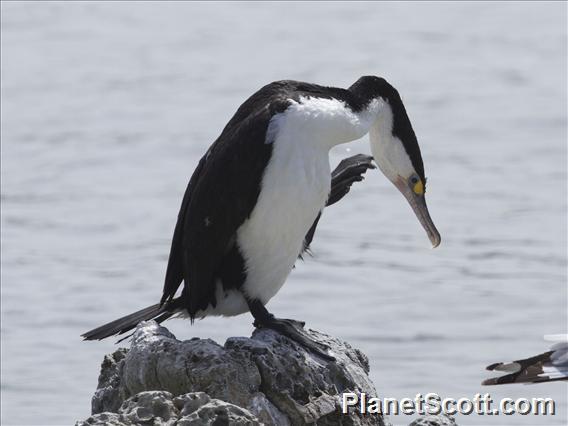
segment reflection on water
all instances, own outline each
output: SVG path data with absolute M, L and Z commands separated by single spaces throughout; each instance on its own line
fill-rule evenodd
M 566 424 L 566 384 L 486 389 L 478 386 L 486 376 L 483 368 L 492 362 L 535 354 L 546 349 L 543 334 L 566 332 L 566 5 L 562 3 L 467 4 L 351 3 L 308 4 L 82 3 L 2 3 L 2 424 L 69 424 L 88 415 L 102 355 L 114 349 L 113 342 L 81 343 L 78 334 L 101 323 L 155 302 L 160 295 L 172 231 L 185 186 L 197 161 L 240 103 L 257 88 L 272 80 L 288 78 L 345 86 L 366 74 L 382 74 L 400 90 L 421 143 L 427 173 L 429 208 L 444 240 L 440 248 L 433 250 L 405 200 L 375 171 L 343 201 L 325 212 L 313 245 L 314 257 L 299 265 L 269 308 L 279 315 L 306 320 L 308 325 L 344 338 L 370 355 L 372 376 L 381 395 L 402 398 L 430 392 L 457 398 L 490 391 L 493 397 L 555 397 L 559 405 L 555 418 L 459 418 L 459 424 Z M 171 321 L 168 325 L 179 338 L 211 337 L 221 342 L 228 336 L 250 334 L 252 318 L 247 314 L 233 319 L 208 318 L 192 327 L 185 321 Z M 366 140 L 332 150 L 332 163 L 356 152 L 368 152 Z M 407 424 L 410 419 L 396 418 L 395 423 Z

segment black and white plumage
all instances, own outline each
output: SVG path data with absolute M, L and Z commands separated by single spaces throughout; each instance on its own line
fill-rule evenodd
M 263 87 L 244 102 L 200 161 L 192 176 L 184 195 L 173 237 L 162 297 L 160 303 L 86 333 L 85 339 L 99 339 L 130 330 L 140 321 L 153 318 L 161 321 L 175 314 L 187 314 L 191 319 L 214 315 L 232 316 L 251 311 L 258 325 L 269 326 L 283 332 L 291 326 L 278 321 L 263 307 L 282 286 L 298 258 L 310 243 L 324 207 L 337 201 L 347 193 L 352 182 L 359 179 L 371 165 L 370 157 L 356 156 L 339 165 L 332 177 L 328 153 L 333 146 L 358 139 L 369 132 L 372 153 L 381 170 L 406 197 L 435 247 L 440 243 L 440 237 L 429 216 L 424 197 L 426 178 L 417 140 L 399 94 L 386 80 L 376 77 L 362 77 L 347 90 L 294 81 L 278 81 Z M 176 296 L 183 281 L 182 293 Z
M 504 363 L 496 363 L 489 365 L 486 370 L 507 373 L 501 376 L 490 378 L 483 381 L 481 385 L 492 385 L 518 383 L 539 383 L 557 381 L 568 381 L 568 335 L 548 335 L 544 339 L 556 342 L 549 351 L 525 359 Z

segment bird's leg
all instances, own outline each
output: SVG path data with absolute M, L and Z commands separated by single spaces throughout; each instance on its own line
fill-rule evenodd
M 276 331 L 294 341 L 315 354 L 326 360 L 331 361 L 336 359 L 325 352 L 328 347 L 314 340 L 303 330 L 304 322 L 288 319 L 277 318 L 270 314 L 261 302 L 257 300 L 247 300 L 250 311 L 255 319 L 253 325 L 258 328 L 268 328 Z

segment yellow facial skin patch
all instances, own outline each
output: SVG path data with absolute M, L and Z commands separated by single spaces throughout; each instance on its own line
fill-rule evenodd
M 413 187 L 414 194 L 421 195 L 424 193 L 424 187 L 420 179 Z

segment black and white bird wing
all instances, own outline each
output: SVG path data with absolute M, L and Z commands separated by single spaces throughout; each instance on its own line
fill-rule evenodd
M 327 206 L 334 204 L 343 198 L 349 191 L 354 182 L 362 181 L 367 170 L 377 168 L 373 163 L 373 158 L 374 157 L 362 154 L 358 154 L 342 160 L 334 170 L 331 176 L 331 190 L 326 205 Z
M 506 363 L 497 363 L 489 365 L 486 369 L 490 371 L 504 372 L 509 374 L 488 379 L 482 382 L 482 385 L 492 385 L 516 383 L 536 383 L 568 380 L 568 341 L 559 342 L 552 346 L 550 351 L 528 358 Z
M 331 175 L 331 189 L 326 203 L 326 207 L 334 204 L 342 199 L 350 190 L 353 183 L 364 180 L 364 175 L 367 170 L 377 168 L 373 163 L 373 157 L 362 154 L 357 154 L 341 161 L 333 171 Z M 304 249 L 301 255 L 306 252 L 309 252 L 309 247 L 312 241 L 318 224 L 321 217 L 321 212 L 320 212 L 304 238 Z
M 265 95 L 266 99 L 258 99 L 258 92 L 242 105 L 215 142 L 201 160 L 190 181 L 183 199 L 173 238 L 161 303 L 171 303 L 183 279 L 184 287 L 179 304 L 186 308 L 192 319 L 198 311 L 206 309 L 209 304 L 215 305 L 215 295 L 216 281 L 222 273 L 230 280 L 230 274 L 221 267 L 231 267 L 230 259 L 236 249 L 236 234 L 238 229 L 250 215 L 257 201 L 261 188 L 262 175 L 271 155 L 272 145 L 266 142 L 266 133 L 271 117 L 287 107 L 286 101 Z
M 273 84 L 267 86 L 252 96 L 240 107 L 218 138 L 199 162 L 189 182 L 184 195 L 173 236 L 161 302 L 120 318 L 84 333 L 83 337 L 88 340 L 102 339 L 117 334 L 122 334 L 132 329 L 141 321 L 152 319 L 160 322 L 168 318 L 181 308 L 185 308 L 192 317 L 201 309 L 205 309 L 210 303 L 215 305 L 215 279 L 225 271 L 224 278 L 231 278 L 242 272 L 231 261 L 235 249 L 236 231 L 251 213 L 259 194 L 262 174 L 272 152 L 272 145 L 265 143 L 266 130 L 273 114 L 286 110 L 289 103 L 281 94 L 280 87 Z M 183 280 L 185 284 L 180 297 L 174 298 Z

